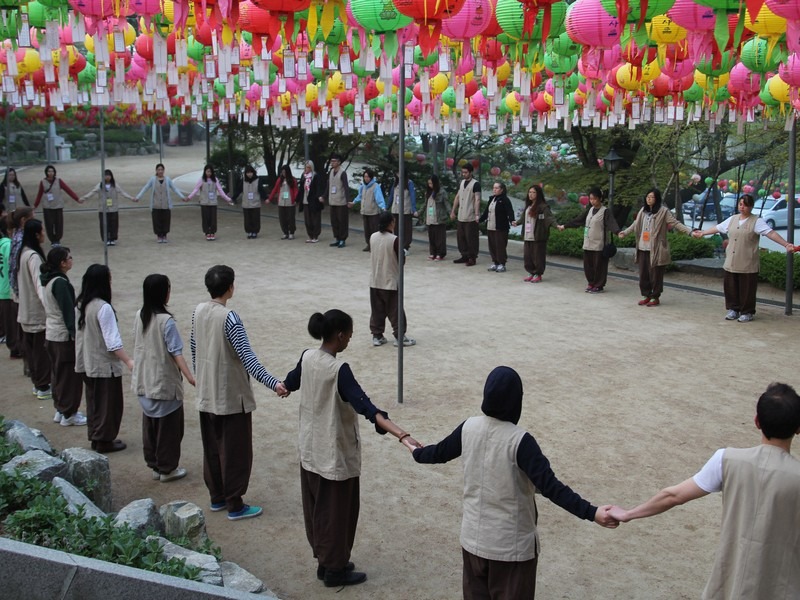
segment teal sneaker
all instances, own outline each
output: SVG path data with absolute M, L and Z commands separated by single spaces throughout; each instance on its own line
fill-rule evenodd
M 232 512 L 229 512 L 227 518 L 233 521 L 257 517 L 261 515 L 263 511 L 261 507 L 254 506 L 250 506 L 245 504 L 241 510 Z

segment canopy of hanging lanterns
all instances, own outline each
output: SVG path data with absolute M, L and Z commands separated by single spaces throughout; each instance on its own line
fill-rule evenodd
M 0 0 L 0 71 L 4 108 L 31 119 L 57 118 L 93 121 L 100 110 L 122 123 L 233 119 L 250 124 L 262 118 L 274 126 L 315 131 L 329 127 L 344 133 L 397 133 L 401 115 L 408 133 L 517 132 L 578 125 L 600 127 L 704 120 L 712 129 L 724 119 L 742 124 L 763 119 L 785 119 L 800 111 L 800 0 L 575 0 L 399 0 Z M 398 98 L 402 80 L 405 96 Z

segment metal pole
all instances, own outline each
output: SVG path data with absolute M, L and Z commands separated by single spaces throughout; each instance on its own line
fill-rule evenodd
M 158 130 L 159 152 L 159 163 L 163 163 L 163 127 L 160 125 L 158 125 Z
M 102 219 L 102 236 L 104 252 L 104 264 L 108 267 L 108 254 L 107 233 L 108 229 L 107 214 L 107 204 L 103 196 L 104 184 L 105 160 L 104 137 L 104 111 L 101 106 L 99 126 L 100 125 L 100 175 L 100 182 L 99 197 L 101 205 L 103 218 Z
M 210 124 L 207 116 L 205 120 L 206 130 L 206 164 L 210 164 Z
M 404 243 L 405 183 L 404 149 L 405 123 L 405 45 L 401 51 L 399 70 L 400 74 L 399 80 L 398 103 L 398 134 L 399 138 L 398 151 L 398 158 L 399 162 L 397 187 L 399 191 L 398 195 L 400 204 L 398 211 L 398 259 L 399 263 L 398 286 L 398 373 L 397 402 L 403 404 L 403 353 L 404 349 L 403 340 L 405 336 L 404 301 Z
M 308 162 L 310 158 L 309 139 L 307 130 L 304 130 L 303 134 L 304 140 L 304 163 Z
M 608 209 L 613 217 L 613 204 L 614 188 L 614 184 L 615 172 L 610 172 L 609 175 L 609 205 Z M 608 241 L 606 240 L 603 242 L 605 243 Z
M 793 117 L 791 130 L 789 138 L 789 163 L 787 205 L 789 209 L 787 212 L 787 241 L 794 244 L 795 212 L 794 208 L 797 206 L 795 199 L 796 179 L 796 169 L 797 113 L 795 112 Z M 787 253 L 786 270 L 786 280 L 785 315 L 792 315 L 794 262 L 794 253 Z
M 6 174 L 12 163 L 10 153 L 10 110 L 8 102 L 4 101 L 5 113 L 5 142 L 6 168 Z

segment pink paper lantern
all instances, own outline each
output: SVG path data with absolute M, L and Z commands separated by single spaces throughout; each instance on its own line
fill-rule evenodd
M 619 44 L 622 29 L 618 18 L 607 13 L 599 0 L 579 0 L 572 5 L 566 19 L 566 27 L 569 37 L 576 42 L 592 48 L 610 49 Z
M 493 12 L 492 6 L 489 0 L 466 0 L 460 11 L 456 14 L 442 21 L 442 33 L 453 40 L 465 41 L 483 33 L 490 23 Z
M 500 168 L 501 167 L 493 166 L 490 170 L 491 175 L 495 177 L 499 176 L 502 171 Z
M 794 88 L 800 87 L 800 54 L 796 53 L 792 53 L 785 62 L 779 66 L 779 75 L 782 80 Z
M 737 63 L 730 72 L 730 79 L 728 83 L 728 89 L 732 95 L 738 98 L 743 94 L 748 95 L 759 94 L 761 87 L 761 78 L 760 74 L 752 72 L 743 63 Z

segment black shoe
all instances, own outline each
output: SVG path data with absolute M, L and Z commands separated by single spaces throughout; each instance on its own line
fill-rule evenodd
M 338 239 L 328 245 L 331 247 L 337 247 L 339 245 L 339 241 Z
M 361 250 L 364 252 L 370 252 L 370 248 L 371 247 L 367 246 Z
M 466 263 L 468 260 L 468 258 L 464 256 L 461 257 L 461 258 L 453 260 L 453 263 L 460 264 Z
M 336 570 L 327 569 L 324 578 L 324 583 L 325 587 L 340 587 L 359 584 L 364 582 L 367 578 L 366 573 L 353 571 L 347 571 L 346 569 Z
M 317 569 L 317 578 L 322 581 L 325 577 L 325 573 L 326 569 L 320 564 Z M 345 568 L 345 572 L 350 572 L 354 570 L 354 562 L 348 562 Z

